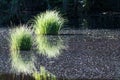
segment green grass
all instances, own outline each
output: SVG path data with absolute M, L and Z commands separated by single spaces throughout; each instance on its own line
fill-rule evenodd
M 56 76 L 49 72 L 50 71 L 45 70 L 45 67 L 41 66 L 40 68 L 40 72 L 37 72 L 33 73 L 33 78 L 34 76 L 35 80 L 57 80 Z
M 40 54 L 42 54 L 48 57 L 49 58 L 51 58 L 59 56 L 63 49 L 67 49 L 66 48 L 64 44 L 63 41 L 60 37 L 56 36 L 52 37 L 54 36 L 49 37 L 51 36 L 41 35 L 39 36 L 37 36 L 36 39 L 37 48 Z M 61 51 L 61 52 L 60 53 L 60 51 Z
M 65 21 L 65 19 L 61 17 L 62 16 L 58 13 L 60 12 L 54 11 L 48 11 L 44 12 L 40 14 L 37 15 L 33 21 L 34 25 L 35 33 L 38 34 L 58 34 L 61 28 L 62 28 Z
M 10 31 L 10 46 L 11 50 L 30 50 L 32 46 L 32 34 L 31 36 L 32 33 L 29 28 L 28 29 L 26 25 L 21 25 L 16 28 Z

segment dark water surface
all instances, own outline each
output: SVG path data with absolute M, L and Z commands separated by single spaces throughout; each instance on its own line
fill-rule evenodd
M 57 35 L 51 36 L 53 35 L 45 36 L 37 36 L 36 41 L 37 41 L 38 47 L 32 47 L 34 48 L 30 51 L 21 51 L 17 53 L 13 52 L 10 52 L 9 47 L 8 37 L 9 37 L 8 33 L 6 29 L 1 29 L 0 32 L 0 80 L 41 80 L 37 78 L 36 79 L 35 73 L 40 74 L 44 74 L 42 73 L 47 72 L 52 75 L 56 76 L 57 79 L 69 79 L 67 80 L 73 79 L 71 80 L 77 79 L 75 80 L 82 79 L 97 79 L 95 80 L 101 79 L 105 79 L 109 80 L 111 79 L 115 80 L 120 78 L 120 31 L 118 30 L 65 30 L 61 31 L 62 35 L 56 36 Z M 56 80 L 54 79 L 47 79 L 50 80 Z

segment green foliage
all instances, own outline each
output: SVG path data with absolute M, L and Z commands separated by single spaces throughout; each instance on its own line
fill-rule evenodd
M 54 11 L 47 11 L 43 13 L 36 16 L 34 20 L 34 26 L 36 35 L 37 34 L 58 34 L 59 31 L 63 25 L 65 20 L 63 19 L 59 13 L 60 12 Z
M 40 73 L 37 72 L 33 73 L 33 78 L 34 76 L 35 80 L 57 80 L 55 75 L 54 75 L 46 70 L 45 69 L 45 68 L 41 66 L 40 69 Z
M 32 46 L 32 38 L 30 29 L 27 28 L 26 25 L 22 25 L 24 26 L 21 26 L 12 30 L 10 33 L 11 34 L 10 37 L 11 38 L 10 40 L 11 46 L 10 44 L 11 50 L 15 51 L 13 50 L 30 50 Z

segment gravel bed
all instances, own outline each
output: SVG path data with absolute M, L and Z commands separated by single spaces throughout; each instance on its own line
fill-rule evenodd
M 35 66 L 37 71 L 39 71 L 40 66 L 44 66 L 48 71 L 55 75 L 59 78 L 78 79 L 108 79 L 106 80 L 114 79 L 112 80 L 120 78 L 120 31 L 118 30 L 63 30 L 59 33 L 62 34 L 58 36 L 63 40 L 63 42 L 66 47 L 66 49 L 64 49 L 60 50 L 61 54 L 59 56 L 51 58 L 46 57 L 48 56 L 41 55 L 36 52 L 30 52 L 30 54 L 34 59 L 34 66 Z M 11 61 L 9 47 L 9 29 L 7 28 L 0 28 L 0 69 L 0 73 L 11 73 L 16 71 L 12 71 Z M 24 59 L 29 61 L 29 59 L 28 52 L 24 52 L 21 54 L 23 57 L 27 57 Z M 53 39 L 55 38 L 54 36 Z

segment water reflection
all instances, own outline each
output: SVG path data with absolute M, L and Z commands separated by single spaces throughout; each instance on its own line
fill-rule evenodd
M 35 56 L 29 52 L 24 51 L 26 52 L 21 52 L 17 50 L 13 51 L 11 53 L 11 61 L 12 71 L 14 71 L 16 73 L 22 73 L 29 74 L 34 72 L 35 71 L 36 71 L 35 65 L 34 64 L 35 60 Z
M 12 51 L 11 54 L 11 58 L 12 72 L 13 70 L 15 74 L 6 74 L 11 76 L 10 77 L 14 80 L 19 79 L 17 78 L 19 77 L 15 78 L 16 74 L 22 75 L 23 76 L 19 76 L 23 79 L 21 80 L 25 80 L 24 77 L 24 76 L 27 77 L 26 74 L 29 75 L 33 76 L 31 77 L 27 76 L 30 77 L 27 79 L 34 80 L 56 80 L 56 79 L 55 75 L 54 75 L 48 71 L 44 69 L 46 68 L 42 66 L 40 66 L 40 70 L 38 71 L 34 63 L 36 62 L 35 57 L 32 53 L 28 52 L 23 52 L 22 50 L 22 52 L 15 50 L 17 51 Z M 6 79 L 4 77 L 1 78 Z
M 60 36 L 47 36 L 41 35 L 43 36 L 37 36 L 36 39 L 37 48 L 40 54 L 46 55 L 46 56 L 50 58 L 59 56 L 61 52 L 62 53 L 61 51 L 64 49 L 66 49 L 65 45 L 64 45 L 63 41 Z
M 15 76 L 17 74 L 21 75 L 22 73 L 23 75 L 22 77 L 26 75 L 31 75 L 33 79 L 34 78 L 36 80 L 56 80 L 56 79 L 55 75 L 54 75 L 48 71 L 46 70 L 45 69 L 42 65 L 42 68 L 41 65 L 36 65 L 37 62 L 36 55 L 39 55 L 35 53 L 37 52 L 34 52 L 34 50 L 30 51 L 12 50 L 9 51 L 11 51 L 10 55 L 11 59 L 10 57 L 11 65 L 12 69 L 11 69 L 13 73 L 16 73 L 12 75 L 12 74 L 10 75 Z M 46 55 L 49 58 L 55 57 L 59 56 L 62 50 L 66 48 L 64 44 L 62 39 L 58 36 L 36 36 L 36 42 L 39 53 L 40 54 Z

